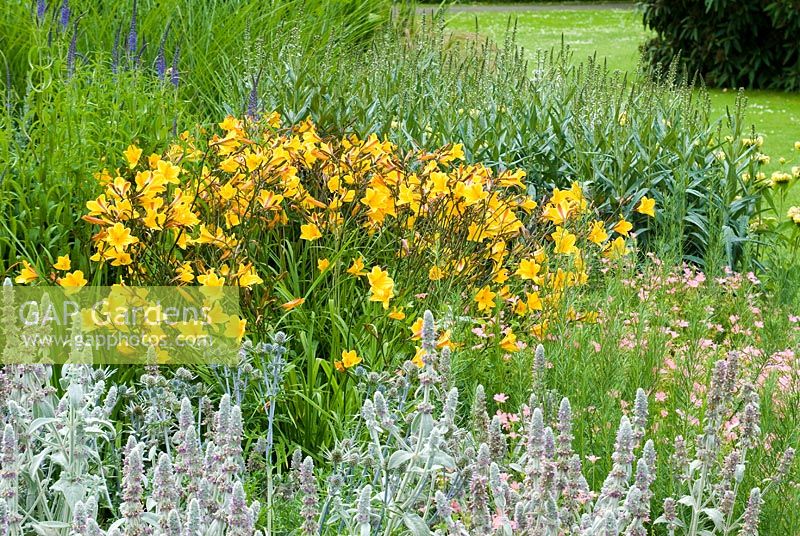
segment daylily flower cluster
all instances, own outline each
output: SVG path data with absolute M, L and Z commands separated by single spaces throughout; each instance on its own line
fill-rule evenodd
M 368 301 L 380 303 L 391 319 L 402 321 L 411 297 L 434 292 L 463 293 L 463 300 L 475 303 L 471 313 L 491 317 L 506 309 L 535 335 L 541 336 L 568 288 L 586 284 L 591 261 L 602 256 L 614 259 L 627 255 L 633 225 L 623 217 L 609 223 L 595 218 L 579 182 L 566 190 L 554 189 L 542 207 L 527 193 L 524 170 L 493 170 L 481 164 L 466 164 L 460 143 L 433 150 L 402 153 L 396 146 L 373 135 L 366 137 L 323 138 L 310 120 L 285 128 L 276 112 L 256 123 L 227 117 L 205 143 L 186 133 L 164 153 L 144 157 L 142 149 L 132 144 L 124 153 L 125 166 L 95 174 L 103 193 L 88 203 L 84 220 L 96 226 L 90 259 L 119 282 L 155 284 L 253 287 L 277 276 L 264 249 L 289 247 L 310 252 L 314 263 L 304 276 L 310 291 L 281 304 L 284 313 L 305 304 L 325 273 L 336 271 L 326 284 L 336 284 L 343 277 L 364 278 Z M 63 285 L 81 286 L 87 283 L 82 271 L 57 275 L 70 267 L 69 257 L 60 257 L 50 278 Z M 637 212 L 655 216 L 655 201 L 645 196 L 638 199 Z M 28 283 L 39 278 L 34 268 L 26 263 L 17 281 Z M 516 336 L 508 332 L 502 346 L 510 352 L 517 348 Z M 273 296 L 272 279 L 263 294 Z M 575 321 L 587 315 L 571 312 Z

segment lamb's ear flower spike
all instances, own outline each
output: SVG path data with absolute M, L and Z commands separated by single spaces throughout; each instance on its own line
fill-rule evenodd
M 634 404 L 633 424 L 635 442 L 637 446 L 643 437 L 646 429 L 649 411 L 648 406 L 648 400 L 647 395 L 643 389 L 637 388 Z
M 795 449 L 791 447 L 788 447 L 783 454 L 775 474 L 774 481 L 778 483 L 782 482 L 789 473 L 791 469 L 795 456 Z
M 758 536 L 758 527 L 761 508 L 763 501 L 761 497 L 760 489 L 757 487 L 751 490 L 743 517 L 742 526 L 740 533 L 741 536 Z
M 356 523 L 361 527 L 361 534 L 365 533 L 365 527 L 366 529 L 366 533 L 369 534 L 371 519 L 371 511 L 372 487 L 368 484 L 361 489 L 357 503 Z
M 189 502 L 186 513 L 186 517 L 184 527 L 186 536 L 200 536 L 203 532 L 203 518 L 199 501 L 196 497 L 192 497 Z
M 167 528 L 165 532 L 166 536 L 183 536 L 182 526 L 179 514 L 177 510 L 173 509 L 169 513 L 167 517 Z
M 489 426 L 489 418 L 486 406 L 486 397 L 483 385 L 479 384 L 476 388 L 475 394 L 471 411 L 472 429 L 476 435 L 476 441 L 480 442 L 486 439 L 486 432 Z
M 304 520 L 301 530 L 303 534 L 310 536 L 317 533 L 317 512 L 318 498 L 317 483 L 313 473 L 314 468 L 313 459 L 309 456 L 304 459 L 301 466 L 299 476 L 302 501 L 301 516 Z
M 492 459 L 500 460 L 504 459 L 507 452 L 507 444 L 505 435 L 503 432 L 501 421 L 499 415 L 494 415 L 491 420 L 488 432 L 488 440 L 489 448 Z

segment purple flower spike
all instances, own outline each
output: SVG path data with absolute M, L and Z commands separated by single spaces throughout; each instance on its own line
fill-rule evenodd
M 138 40 L 136 20 L 137 12 L 137 5 L 136 0 L 134 0 L 133 5 L 131 20 L 128 37 L 127 38 L 127 49 L 130 56 L 135 57 L 138 49 Z
M 36 17 L 39 22 L 43 21 L 46 13 L 47 5 L 45 0 L 38 0 L 37 2 Z
M 68 0 L 63 0 L 63 2 L 60 11 L 59 24 L 62 30 L 66 30 L 69 24 L 71 11 L 70 9 Z
M 74 75 L 77 47 L 78 25 L 76 20 L 74 25 L 73 34 L 71 38 L 70 43 L 68 48 L 67 59 L 67 78 L 70 79 Z
M 247 112 L 247 116 L 253 120 L 257 117 L 259 100 L 258 97 L 258 87 L 261 73 L 260 73 L 252 79 L 252 85 L 249 97 Z
M 168 25 L 162 37 L 159 47 L 158 51 L 155 65 L 157 76 L 161 81 L 165 81 L 166 71 L 166 67 L 165 46 L 168 35 L 170 30 L 170 26 Z
M 114 74 L 118 73 L 119 61 L 119 48 L 121 33 L 121 26 L 118 26 L 115 36 L 115 38 L 112 50 L 112 58 L 111 69 Z

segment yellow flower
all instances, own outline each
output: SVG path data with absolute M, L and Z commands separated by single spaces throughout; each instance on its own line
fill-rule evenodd
M 548 330 L 549 326 L 548 320 L 543 322 L 535 325 L 531 327 L 531 334 L 535 336 L 538 340 L 543 340 Z
M 800 224 L 800 207 L 796 206 L 793 206 L 788 209 L 787 216 L 792 221 L 796 224 Z
M 432 281 L 436 281 L 440 280 L 444 277 L 444 273 L 442 271 L 439 267 L 435 265 L 429 269 L 428 278 Z
M 498 270 L 494 275 L 492 280 L 498 284 L 502 284 L 509 279 L 508 270 L 509 269 L 503 268 Z
M 417 347 L 414 358 L 410 361 L 419 368 L 423 368 L 425 364 L 423 359 L 426 354 L 426 351 L 420 347 Z
M 58 256 L 57 261 L 54 265 L 54 269 L 62 271 L 66 271 L 70 270 L 71 266 L 71 261 L 68 255 Z
M 520 276 L 521 279 L 526 280 L 530 280 L 535 278 L 539 273 L 541 266 L 532 259 L 525 259 L 520 262 L 518 270 L 516 271 L 516 275 Z
M 415 320 L 410 328 L 412 335 L 411 340 L 417 340 L 421 339 L 422 329 L 423 323 L 423 319 L 424 318 L 420 317 Z
M 38 278 L 38 274 L 36 272 L 27 261 L 23 260 L 23 267 L 21 270 L 19 275 L 15 278 L 15 282 L 19 284 L 25 284 L 30 283 L 34 281 Z
M 228 182 L 219 189 L 219 194 L 224 200 L 228 201 L 232 199 L 237 193 L 237 189 Z
M 636 210 L 639 213 L 647 215 L 651 217 L 655 217 L 655 199 L 649 198 L 644 195 L 641 199 L 640 203 Z
M 75 287 L 79 288 L 85 286 L 87 282 L 82 271 L 77 269 L 76 271 L 66 274 L 63 278 L 59 279 L 58 283 L 63 287 Z
M 326 258 L 324 258 L 318 260 L 317 265 L 319 271 L 323 272 L 328 269 L 330 265 L 330 261 Z
M 233 316 L 226 324 L 225 336 L 235 339 L 240 342 L 244 335 L 247 321 L 243 319 Z
M 394 295 L 394 283 L 387 271 L 383 271 L 379 266 L 375 266 L 367 276 L 370 284 L 370 294 L 369 301 L 382 302 L 384 309 L 388 309 L 390 300 Z
M 401 321 L 405 319 L 406 317 L 405 313 L 401 309 L 393 308 L 391 312 L 388 315 L 389 318 L 395 320 Z
M 519 316 L 525 315 L 528 309 L 527 305 L 524 300 L 517 298 L 514 304 L 514 313 Z
M 108 254 L 108 258 L 112 260 L 111 265 L 114 266 L 127 266 L 133 262 L 131 255 L 129 253 L 115 250 L 112 249 Z
M 121 223 L 118 222 L 108 229 L 105 239 L 106 243 L 118 251 L 122 251 L 127 246 L 138 242 L 138 237 L 132 236 L 130 230 Z
M 223 122 L 219 123 L 219 127 L 224 130 L 229 131 L 236 130 L 240 128 L 239 122 L 236 118 L 231 115 L 228 115 Z
M 475 294 L 474 301 L 477 303 L 479 311 L 482 311 L 494 309 L 496 305 L 494 300 L 496 293 L 492 291 L 488 285 L 480 289 L 476 295 Z
M 538 292 L 531 293 L 526 293 L 527 302 L 527 306 L 530 311 L 542 310 L 543 306 L 542 300 L 541 300 Z
M 129 168 L 131 169 L 135 168 L 142 154 L 142 149 L 134 145 L 129 145 L 123 153 L 128 163 Z
M 555 253 L 571 255 L 579 252 L 578 248 L 575 246 L 576 236 L 562 227 L 556 227 L 556 231 L 551 234 L 551 238 L 554 240 L 555 246 Z
M 219 287 L 224 286 L 225 278 L 218 276 L 215 272 L 213 268 L 204 274 L 197 277 L 197 281 L 203 286 L 214 287 Z
M 617 237 L 608 247 L 605 253 L 606 256 L 612 259 L 616 259 L 625 256 L 630 252 L 626 246 L 625 240 L 621 237 Z
M 592 227 L 590 232 L 588 236 L 588 240 L 598 245 L 607 240 L 608 234 L 605 229 L 604 222 L 597 220 L 592 223 Z
M 313 223 L 301 225 L 301 233 L 300 238 L 304 240 L 313 241 L 319 239 L 322 235 L 317 225 Z
M 245 287 L 249 287 L 263 283 L 263 281 L 258 275 L 252 265 L 246 267 L 240 263 L 238 273 L 239 278 L 238 281 L 239 285 Z
M 188 283 L 194 280 L 194 275 L 193 270 L 190 264 L 187 262 L 182 265 L 175 270 L 177 275 L 176 280 L 181 282 Z
M 364 262 L 362 257 L 360 257 L 353 262 L 353 263 L 346 271 L 351 274 L 357 277 L 365 275 L 364 268 Z
M 627 222 L 624 218 L 621 218 L 619 222 L 613 227 L 613 230 L 620 234 L 624 236 L 628 236 L 633 227 L 631 223 Z
M 300 297 L 289 301 L 281 305 L 282 308 L 288 311 L 300 306 L 301 305 L 305 302 L 305 298 Z
M 509 329 L 505 337 L 500 341 L 500 347 L 507 352 L 515 352 L 519 350 L 519 348 L 517 345 L 517 339 L 514 333 Z
M 362 362 L 362 357 L 358 356 L 355 350 L 346 350 L 341 352 L 341 362 L 345 369 L 348 369 L 352 367 L 357 365 Z

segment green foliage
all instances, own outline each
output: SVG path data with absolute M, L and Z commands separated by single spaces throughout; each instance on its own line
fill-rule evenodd
M 677 59 L 690 73 L 700 73 L 708 85 L 714 87 L 739 87 L 776 89 L 794 91 L 800 89 L 800 53 L 797 46 L 797 35 L 800 30 L 797 2 L 790 0 L 769 0 L 761 2 L 743 2 L 735 0 L 645 0 L 639 3 L 643 7 L 645 25 L 659 34 L 642 48 L 649 63 L 666 65 Z

